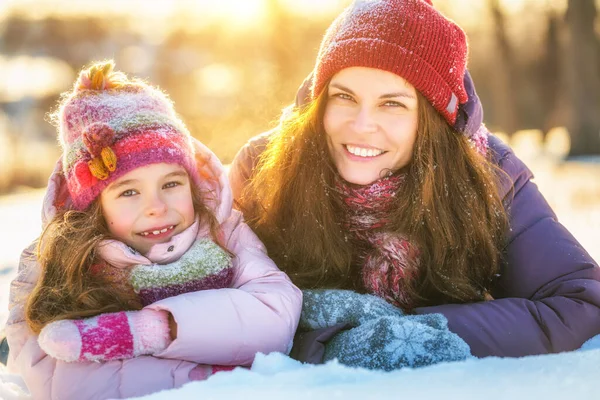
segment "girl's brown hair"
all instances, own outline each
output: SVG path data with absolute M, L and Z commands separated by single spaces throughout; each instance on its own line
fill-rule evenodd
M 455 131 L 419 92 L 418 95 L 418 132 L 411 163 L 404 169 L 408 179 L 395 196 L 396 202 L 388 229 L 408 236 L 420 249 L 420 274 L 408 290 L 416 306 L 450 303 L 459 303 L 483 300 L 500 265 L 507 226 L 507 217 L 498 190 L 503 174 L 490 159 L 478 154 L 464 135 Z M 343 229 L 340 199 L 331 189 L 337 172 L 329 155 L 322 121 L 327 100 L 327 88 L 318 98 L 282 121 L 279 128 L 272 136 L 239 202 L 248 222 L 265 244 L 271 257 L 301 288 L 348 288 L 361 291 L 360 272 L 352 267 L 353 246 Z
M 96 255 L 97 246 L 102 240 L 111 239 L 102 211 L 98 198 L 86 211 L 60 210 L 45 229 L 39 239 L 36 256 L 41 266 L 41 275 L 27 301 L 25 312 L 26 321 L 33 332 L 39 333 L 44 326 L 53 321 L 91 317 L 103 313 L 142 309 L 141 305 L 132 288 L 106 281 L 105 277 L 91 272 L 90 268 L 99 261 Z M 213 212 L 205 204 L 202 194 L 190 178 L 193 205 L 197 215 L 202 223 L 209 225 L 212 239 L 226 250 L 219 237 L 219 224 Z

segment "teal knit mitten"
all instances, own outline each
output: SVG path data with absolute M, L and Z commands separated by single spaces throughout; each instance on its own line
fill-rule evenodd
M 404 315 L 403 311 L 381 298 L 373 295 L 365 294 L 361 294 L 348 290 L 325 289 L 321 290 L 303 290 L 303 305 L 302 312 L 299 324 L 299 328 L 303 330 L 313 330 L 330 327 L 340 323 L 348 323 L 353 326 L 357 326 L 368 321 L 384 316 L 395 316 L 399 317 Z
M 344 365 L 389 371 L 405 367 L 419 367 L 446 361 L 463 360 L 471 356 L 469 347 L 460 337 L 449 330 L 446 318 L 440 314 L 406 315 L 398 308 L 379 297 L 346 290 L 324 289 L 326 290 L 303 290 L 303 307 L 299 326 L 300 330 L 313 330 L 331 327 L 341 323 L 347 323 L 354 327 L 337 334 L 325 344 L 324 361 L 336 359 Z
M 380 317 L 348 330 L 338 333 L 325 346 L 324 361 L 336 359 L 342 364 L 349 366 L 389 371 L 406 367 L 421 367 L 443 362 L 464 360 L 471 357 L 469 346 L 457 335 L 448 330 L 446 318 L 440 314 L 426 314 L 424 315 L 394 316 Z

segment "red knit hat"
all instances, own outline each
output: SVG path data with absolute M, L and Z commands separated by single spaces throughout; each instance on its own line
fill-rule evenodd
M 312 88 L 312 97 L 316 98 L 321 92 L 329 79 L 344 68 L 359 66 L 380 69 L 399 75 L 413 85 L 444 117 L 452 126 L 455 122 L 459 104 L 467 102 L 468 97 L 463 84 L 468 52 L 465 33 L 460 27 L 433 8 L 431 0 L 355 0 L 332 24 L 326 32 L 321 45 L 314 72 L 314 84 Z

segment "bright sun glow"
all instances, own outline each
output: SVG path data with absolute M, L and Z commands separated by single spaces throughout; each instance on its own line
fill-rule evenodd
M 350 3 L 350 0 L 278 0 L 286 8 L 294 13 L 304 15 L 310 18 L 311 15 L 318 14 L 334 14 L 343 9 L 346 5 Z
M 68 0 L 58 0 L 48 3 L 38 0 L 8 0 L 0 10 L 0 14 L 8 9 L 24 13 L 33 18 L 42 18 L 50 14 L 70 15 L 93 14 L 103 13 L 107 14 L 128 15 L 141 18 L 163 18 L 172 16 L 177 13 L 192 16 L 197 19 L 199 23 L 205 22 L 209 19 L 227 19 L 235 25 L 252 25 L 261 22 L 269 0 L 180 0 L 176 1 L 170 0 L 130 0 L 126 1 L 118 0 L 104 0 L 100 3 L 90 0 L 82 0 L 75 2 Z
M 240 24 L 253 24 L 250 22 L 258 22 L 264 16 L 267 5 L 267 0 L 227 0 L 211 1 L 203 0 L 196 2 L 190 2 L 190 4 L 196 4 L 196 7 L 206 12 L 206 11 L 218 17 L 230 19 L 233 23 Z

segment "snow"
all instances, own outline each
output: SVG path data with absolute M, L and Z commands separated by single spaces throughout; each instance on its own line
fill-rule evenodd
M 247 399 L 345 399 L 417 398 L 424 399 L 456 398 L 465 399 L 524 399 L 543 398 L 547 400 L 568 398 L 587 399 L 600 397 L 599 389 L 592 383 L 597 381 L 600 370 L 600 349 L 555 355 L 539 356 L 518 359 L 506 359 L 492 358 L 440 364 L 422 369 L 405 369 L 387 373 L 348 368 L 334 362 L 319 366 L 303 365 L 279 354 L 258 357 L 251 371 L 238 369 L 231 372 L 218 374 L 203 382 L 190 383 L 179 389 L 143 397 L 143 399 L 159 400 L 176 398 L 181 400 L 238 398 L 242 396 Z
M 280 354 L 258 355 L 252 370 L 238 369 L 231 372 L 221 372 L 204 381 L 187 384 L 180 388 L 143 397 L 148 400 L 182 399 L 217 399 L 242 398 L 246 400 L 287 399 L 371 399 L 392 398 L 447 399 L 527 399 L 542 398 L 546 400 L 571 398 L 576 399 L 600 399 L 600 389 L 597 384 L 600 374 L 600 335 L 590 340 L 578 351 L 553 355 L 535 356 L 513 359 L 487 358 L 440 364 L 418 369 L 408 368 L 388 373 L 349 368 L 334 362 L 319 366 L 304 365 Z M 20 251 L 39 233 L 42 190 L 0 198 L 0 325 L 6 320 L 9 284 L 15 274 Z M 537 176 L 540 187 L 555 209 L 561 220 L 596 259 L 600 259 L 600 249 L 597 245 L 597 235 L 600 224 L 600 211 L 597 205 L 579 204 L 575 207 L 570 201 L 566 201 L 564 186 L 557 181 L 574 182 L 581 174 L 580 166 L 573 165 L 565 175 Z M 0 365 L 0 400 L 30 400 L 21 378 L 9 373 Z M 594 167 L 585 180 L 586 188 L 598 175 L 598 168 Z
M 418 396 L 422 400 L 443 398 L 478 399 L 527 399 L 542 398 L 546 400 L 579 399 L 596 399 L 600 397 L 600 390 L 596 384 L 600 371 L 600 340 L 594 348 L 568 353 L 510 359 L 490 358 L 442 364 L 419 369 L 407 369 L 386 373 L 345 367 L 335 362 L 319 366 L 304 365 L 281 354 L 258 355 L 252 370 L 238 369 L 231 372 L 221 372 L 202 382 L 194 382 L 177 389 L 157 393 L 139 398 L 147 400 L 160 400 L 175 399 L 182 400 L 243 398 L 247 400 L 288 399 L 374 399 Z M 0 398 L 5 400 L 28 399 L 20 387 L 20 379 L 0 369 Z

